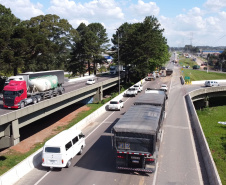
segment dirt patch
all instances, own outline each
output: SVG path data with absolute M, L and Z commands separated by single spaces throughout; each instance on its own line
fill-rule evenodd
M 9 150 L 10 149 L 21 153 L 25 153 L 27 152 L 33 147 L 37 144 L 43 142 L 45 139 L 46 138 L 52 135 L 54 135 L 58 133 L 57 128 L 60 127 L 67 125 L 71 121 L 75 118 L 76 118 L 77 114 L 83 111 L 86 111 L 90 109 L 91 108 L 85 105 L 77 109 L 61 119 L 56 122 L 50 126 L 44 129 L 30 137 L 22 141 L 16 145 L 9 148 L 1 152 L 0 153 L 1 154 L 7 153 Z

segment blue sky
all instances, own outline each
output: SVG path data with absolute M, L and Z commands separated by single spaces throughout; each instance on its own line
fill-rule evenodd
M 76 29 L 81 22 L 83 22 L 88 25 L 93 22 L 99 22 L 106 28 L 109 38 L 111 38 L 111 36 L 120 25 L 126 22 L 131 23 L 142 22 L 146 16 L 154 15 L 158 20 L 164 30 L 164 35 L 166 38 L 169 46 L 174 47 L 183 47 L 184 45 L 191 44 L 194 46 L 226 46 L 226 0 L 147 0 L 0 0 L 0 3 L 11 10 L 13 14 L 22 20 L 26 20 L 39 15 L 50 14 L 55 14 L 63 18 L 68 20 L 71 25 Z

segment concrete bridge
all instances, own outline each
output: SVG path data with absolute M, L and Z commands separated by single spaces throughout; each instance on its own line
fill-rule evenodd
M 8 147 L 15 145 L 20 142 L 20 134 L 19 129 L 33 122 L 51 114 L 73 104 L 85 99 L 89 97 L 93 97 L 95 102 L 101 101 L 103 98 L 103 91 L 107 89 L 117 85 L 119 81 L 119 77 L 115 77 L 98 83 L 69 92 L 51 99 L 47 99 L 36 104 L 31 105 L 26 107 L 22 109 L 16 110 L 6 114 L 0 116 L 0 149 Z

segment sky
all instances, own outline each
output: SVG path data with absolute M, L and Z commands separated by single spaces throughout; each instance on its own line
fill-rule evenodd
M 6 8 L 10 8 L 13 14 L 21 20 L 28 20 L 33 17 L 40 15 L 51 14 L 55 14 L 63 19 L 67 19 L 70 24 L 76 29 L 82 21 L 87 25 L 91 23 L 101 23 L 106 29 L 109 39 L 110 39 L 118 27 L 124 23 L 133 23 L 142 22 L 146 16 L 155 16 L 158 20 L 164 30 L 163 35 L 167 40 L 167 44 L 171 47 L 184 47 L 185 45 L 200 46 L 226 46 L 226 0 L 145 0 L 0 0 L 0 4 L 4 5 Z

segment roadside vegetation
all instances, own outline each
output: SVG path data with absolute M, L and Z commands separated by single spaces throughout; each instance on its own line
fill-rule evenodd
M 197 63 L 190 58 L 180 57 L 180 58 L 179 62 L 180 66 L 190 66 L 191 69 L 194 65 L 197 65 Z
M 226 110 L 226 106 L 219 106 L 217 107 L 205 108 L 201 110 L 197 110 L 197 113 L 201 124 L 211 152 L 223 185 L 226 185 L 226 125 L 219 124 L 218 122 L 226 122 L 225 115 Z
M 191 81 L 209 80 L 213 80 L 226 79 L 226 73 L 222 73 L 210 72 L 207 73 L 206 71 L 197 70 L 189 69 L 183 69 L 182 75 L 184 76 L 182 77 L 189 76 Z

